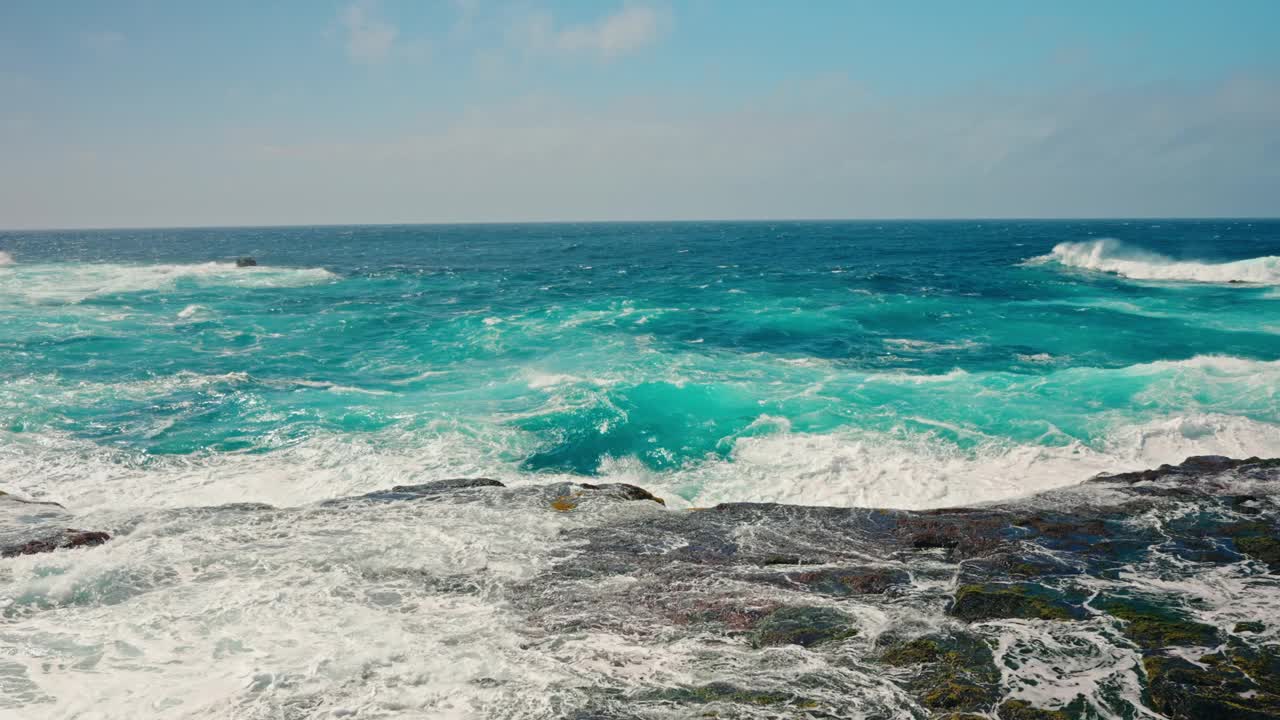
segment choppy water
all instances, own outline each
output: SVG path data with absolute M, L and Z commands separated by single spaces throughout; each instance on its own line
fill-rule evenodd
M 193 508 L 250 501 L 293 507 L 428 479 L 485 475 L 518 486 L 574 480 L 633 482 L 666 497 L 672 509 L 731 501 L 924 508 L 1008 499 L 1078 482 L 1098 472 L 1139 469 L 1197 454 L 1280 456 L 1280 221 L 719 223 L 373 227 L 0 233 L 0 491 L 66 504 L 81 525 L 129 531 L 101 549 L 1 561 L 0 686 L 20 717 L 242 716 L 251 705 L 269 717 L 326 716 L 314 707 L 279 716 L 288 700 L 328 689 L 345 699 L 322 712 L 358 709 L 361 717 L 466 716 L 497 713 L 474 680 L 508 673 L 525 691 L 496 690 L 505 715 L 556 716 L 552 691 L 595 662 L 586 652 L 567 664 L 551 647 L 529 654 L 527 629 L 503 589 L 548 568 L 568 526 L 605 519 L 480 504 L 449 505 L 448 512 L 383 507 L 236 517 Z M 473 584 L 475 592 L 437 594 L 426 577 Z M 259 267 L 235 268 L 240 255 L 256 256 Z

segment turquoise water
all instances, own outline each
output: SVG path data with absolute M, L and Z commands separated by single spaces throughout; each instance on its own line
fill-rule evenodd
M 697 223 L 345 227 L 0 233 L 0 460 L 16 490 L 63 499 L 112 492 L 146 503 L 179 503 L 170 493 L 206 487 L 189 479 L 202 468 L 240 479 L 210 499 L 315 500 L 383 485 L 390 478 L 480 473 L 530 483 L 574 475 L 639 481 L 691 504 L 745 500 L 918 507 L 1007 497 L 1080 480 L 1098 471 L 1143 467 L 1202 452 L 1280 455 L 1280 221 L 1113 222 L 987 222 Z M 240 255 L 256 256 L 259 267 L 235 268 Z
M 955 590 L 998 557 L 946 562 L 941 552 L 854 541 L 889 515 L 782 507 L 687 513 L 684 508 L 734 500 L 921 508 L 1010 499 L 1077 483 L 1099 472 L 1143 468 L 1201 453 L 1280 456 L 1280 221 L 720 223 L 162 230 L 0 234 L 0 493 L 63 504 L 65 509 L 0 496 L 0 548 L 68 527 L 110 533 L 102 545 L 0 560 L 0 717 L 174 719 L 683 717 L 712 710 L 737 717 L 811 716 L 803 707 L 667 702 L 701 686 L 814 693 L 829 717 L 927 717 L 877 657 L 896 634 L 965 632 L 981 638 L 1000 669 L 999 694 L 1051 709 L 1086 707 L 1071 717 L 1134 718 L 1149 701 L 1141 651 L 1102 615 L 1081 623 L 1009 618 L 960 627 L 943 610 Z M 1086 596 L 1143 592 L 1218 628 L 1261 619 L 1273 643 L 1280 598 L 1273 575 L 1194 536 L 1217 523 L 1271 518 L 1272 483 L 1236 478 L 1230 518 L 1187 504 L 1187 517 L 1092 483 L 1025 501 L 1052 516 L 1065 504 L 1088 542 L 1096 508 L 1114 507 L 1121 536 L 1184 534 L 1101 574 L 1042 577 Z M 858 634 L 832 648 L 754 647 L 740 633 L 716 634 L 693 620 L 710 615 L 740 631 L 771 606 L 819 604 L 850 616 Z M 774 577 L 871 565 L 908 582 L 887 593 L 828 597 Z M 397 502 L 325 502 L 448 477 L 494 477 L 508 485 Z M 611 491 L 566 483 L 634 482 L 667 502 L 605 500 Z

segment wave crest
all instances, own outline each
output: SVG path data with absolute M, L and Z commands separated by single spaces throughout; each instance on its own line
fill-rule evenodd
M 0 251 L 0 267 L 8 266 L 16 264 L 13 257 L 8 253 Z
M 191 264 L 164 264 L 146 265 L 95 263 L 44 264 L 19 266 L 0 293 L 0 297 L 15 295 L 30 303 L 77 303 L 93 297 L 123 293 L 165 291 L 173 288 L 181 280 L 199 285 L 250 288 L 295 287 L 327 282 L 336 278 L 335 274 L 323 268 L 251 267 L 238 267 L 233 263 L 208 262 Z
M 1097 240 L 1061 243 L 1054 247 L 1051 253 L 1034 259 L 1035 264 L 1054 262 L 1062 266 L 1109 273 L 1132 279 L 1211 283 L 1247 283 L 1273 285 L 1280 284 L 1280 256 L 1266 256 L 1230 262 L 1218 263 L 1176 260 L 1163 255 L 1131 246 L 1111 237 Z

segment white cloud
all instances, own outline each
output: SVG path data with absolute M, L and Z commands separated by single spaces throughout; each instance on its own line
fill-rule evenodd
M 371 63 L 381 62 L 390 55 L 399 32 L 395 26 L 376 17 L 372 0 L 358 0 L 345 8 L 340 19 L 346 34 L 346 49 L 348 57 L 356 62 Z
M 560 48 L 571 51 L 578 50 L 594 51 L 606 56 L 614 56 L 638 49 L 654 41 L 658 35 L 659 21 L 657 12 L 651 8 L 642 6 L 630 6 L 593 24 L 578 25 L 567 28 L 558 35 L 557 43 Z
M 557 28 L 551 16 L 545 13 L 531 16 L 526 21 L 525 34 L 534 48 L 569 52 L 587 52 L 610 58 L 633 52 L 656 41 L 662 31 L 663 17 L 655 8 L 641 5 L 627 5 L 616 12 L 592 22 Z

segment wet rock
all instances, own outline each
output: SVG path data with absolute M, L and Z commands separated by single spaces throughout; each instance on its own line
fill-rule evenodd
M 1264 691 L 1273 695 L 1280 695 L 1280 647 L 1273 645 L 1256 646 L 1246 644 L 1234 639 L 1222 654 L 1229 660 L 1232 665 L 1241 670 Z
M 744 689 L 725 682 L 717 682 L 699 686 L 692 686 L 662 690 L 645 699 L 685 704 L 701 704 L 724 703 L 740 704 L 752 706 L 792 706 L 802 708 L 814 707 L 815 703 L 786 690 Z
M 956 590 L 953 601 L 948 609 L 948 614 L 969 622 L 976 622 L 994 619 L 1009 618 L 1055 620 L 1068 620 L 1082 616 L 1081 610 L 1052 595 L 1051 591 L 1041 586 L 1030 584 L 999 585 L 995 584 L 962 585 Z
M 830 596 L 841 597 L 856 595 L 883 594 L 892 587 L 907 584 L 910 580 L 910 574 L 905 571 L 886 568 L 829 568 L 797 571 L 774 575 L 754 576 L 750 579 L 783 587 Z
M 762 620 L 778 610 L 780 606 L 774 602 L 765 602 L 758 604 L 747 604 L 730 600 L 711 598 L 696 599 L 687 607 L 676 607 L 668 616 L 672 621 L 684 625 L 715 625 L 730 633 L 748 631 L 757 626 Z
M 665 501 L 642 488 L 633 485 L 622 483 L 592 484 L 581 483 L 578 485 L 585 489 L 603 492 L 609 496 L 617 499 L 629 501 L 646 500 L 665 505 Z
M 1175 646 L 1212 646 L 1221 641 L 1216 627 L 1189 620 L 1176 611 L 1142 600 L 1112 598 L 1099 604 L 1102 610 L 1126 622 L 1123 631 L 1128 638 L 1141 647 L 1147 649 L 1157 649 Z
M 1185 459 L 1183 463 L 1176 465 L 1165 464 L 1155 469 L 1117 474 L 1101 474 L 1090 481 L 1093 482 L 1126 483 L 1131 484 L 1163 480 L 1173 476 L 1189 476 L 1213 474 L 1243 468 L 1264 468 L 1280 467 L 1280 459 L 1262 459 L 1255 457 L 1244 459 L 1234 459 L 1222 456 L 1193 456 Z
M 564 527 L 565 559 L 532 580 L 512 601 L 548 631 L 610 628 L 634 643 L 689 643 L 698 669 L 723 670 L 724 647 L 733 647 L 734 676 L 726 687 L 692 685 L 669 697 L 651 716 L 670 716 L 670 702 L 727 717 L 785 716 L 963 718 L 1018 720 L 1083 720 L 1100 708 L 1117 717 L 1276 717 L 1280 661 L 1261 622 L 1214 627 L 1190 612 L 1202 602 L 1206 618 L 1222 614 L 1219 602 L 1177 589 L 1200 573 L 1222 574 L 1261 591 L 1274 585 L 1273 542 L 1280 534 L 1280 461 L 1190 458 L 1187 462 L 1141 473 L 1106 476 L 1020 500 L 978 508 L 923 512 L 736 502 L 685 513 L 657 508 Z M 1116 642 L 1129 654 L 1131 641 L 1145 657 L 1141 665 L 1118 666 L 1107 682 L 1144 683 L 1141 697 L 1104 689 L 1064 707 L 1042 707 L 1017 696 L 1030 686 L 1019 670 L 1042 660 L 1064 676 L 1054 692 L 1072 687 L 1075 658 L 1088 658 L 1097 642 Z M 814 691 L 769 683 L 764 691 L 742 677 L 778 678 L 779 653 L 768 648 L 792 645 L 808 648 L 804 672 L 819 679 Z M 564 495 L 574 501 L 647 499 L 638 492 L 562 483 L 539 487 L 541 507 Z M 776 686 L 818 704 L 812 708 L 754 703 L 770 696 Z M 856 632 L 854 617 L 876 618 L 877 643 L 840 641 Z M 1055 682 L 1039 670 L 1025 675 L 1041 684 Z M 1006 649 L 998 669 L 991 650 L 998 643 Z M 1047 620 L 1045 624 L 998 621 Z
M 1183 658 L 1164 654 L 1152 654 L 1142 659 L 1152 707 L 1167 716 L 1176 720 L 1229 719 L 1256 720 L 1273 720 L 1280 717 L 1280 697 L 1262 690 L 1251 678 L 1224 658 L 1211 656 L 1201 659 L 1210 661 L 1199 666 Z
M 779 609 L 764 617 L 756 626 L 752 636 L 752 646 L 759 647 L 793 644 L 808 647 L 849 638 L 857 634 L 857 629 L 847 615 L 834 609 L 822 607 L 788 606 Z
M 6 547 L 0 550 L 0 557 L 11 557 L 49 552 L 62 549 L 98 546 L 111 539 L 107 532 L 78 530 L 69 528 L 60 532 Z
M 1273 536 L 1256 535 L 1235 538 L 1235 547 L 1241 552 L 1265 563 L 1274 571 L 1280 571 L 1280 540 Z
M 921 705 L 937 711 L 958 712 L 977 712 L 989 710 L 998 701 L 1000 675 L 989 647 L 978 637 L 963 633 L 959 634 L 922 636 L 908 641 L 891 643 L 880 655 L 880 661 L 888 666 L 905 670 L 901 680 Z
M 455 491 L 491 487 L 501 488 L 506 486 L 499 481 L 487 478 L 454 478 L 419 484 L 394 486 L 389 490 L 374 492 L 352 498 L 344 498 L 325 502 L 323 505 L 343 504 L 358 500 L 378 502 L 387 502 L 437 498 Z
M 921 701 L 926 707 L 939 710 L 963 710 L 978 709 L 989 705 L 998 697 L 991 689 L 976 685 L 949 680 L 940 684 L 922 696 Z
M 1007 519 L 998 513 L 964 510 L 944 510 L 918 513 L 902 513 L 897 518 L 897 533 L 902 543 L 914 550 L 942 549 L 954 558 L 966 558 L 982 555 L 999 547 L 1005 538 L 1004 531 L 1008 526 Z
M 1002 720 L 1071 720 L 1071 715 L 1063 711 L 1038 708 L 1023 700 L 1011 699 L 1002 703 L 997 710 L 997 716 Z
M 247 256 L 237 258 L 235 262 L 237 267 L 252 267 L 258 264 L 255 258 Z
M 60 509 L 65 509 L 64 506 L 56 502 L 46 501 L 36 501 L 16 496 L 0 490 L 0 501 L 8 502 L 31 506 L 42 506 Z
M 1077 575 L 1083 573 L 1083 568 L 1077 564 L 1071 564 L 1056 556 L 1038 552 L 1033 548 L 1022 546 L 1017 552 L 1004 551 L 968 561 L 965 566 L 965 576 L 974 580 L 995 581 L 1011 579 L 1046 578 L 1061 576 Z

